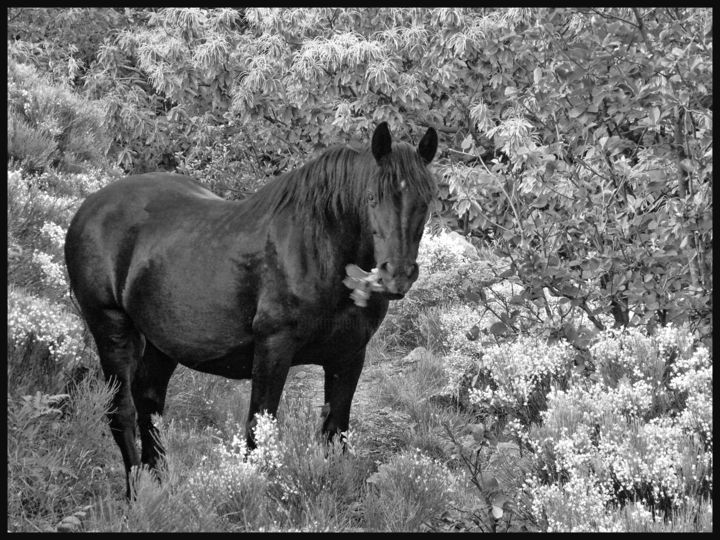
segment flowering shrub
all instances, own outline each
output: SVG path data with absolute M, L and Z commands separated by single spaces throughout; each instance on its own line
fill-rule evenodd
M 283 452 L 283 446 L 279 436 L 276 418 L 268 413 L 256 414 L 257 422 L 253 432 L 256 444 L 256 448 L 251 451 L 248 456 L 248 462 L 253 465 L 262 470 L 270 472 L 276 470 L 281 464 L 281 459 Z
M 542 484 L 537 477 L 530 477 L 526 484 L 528 490 L 532 492 L 534 497 L 531 507 L 532 514 L 538 523 L 544 524 L 547 532 L 621 532 L 621 524 L 615 521 L 614 517 L 607 514 L 605 508 L 610 499 L 603 487 L 595 482 L 592 476 L 573 475 L 563 484 Z
M 8 229 L 15 237 L 28 243 L 32 243 L 40 237 L 40 232 L 46 223 L 54 223 L 63 228 L 67 226 L 80 203 L 80 199 L 73 195 L 67 194 L 61 194 L 47 189 L 47 182 L 51 176 L 49 172 L 37 175 L 28 175 L 18 170 L 8 168 Z M 46 234 L 57 235 L 57 231 L 46 230 Z
M 511 342 L 490 346 L 485 351 L 479 366 L 485 377 L 476 379 L 484 381 L 470 390 L 470 402 L 483 410 L 494 413 L 513 412 L 519 415 L 526 424 L 536 417 L 539 408 L 538 400 L 542 401 L 552 382 L 563 382 L 567 379 L 573 360 L 573 350 L 567 342 L 549 344 L 540 338 L 528 336 L 521 336 Z
M 215 508 L 219 515 L 226 516 L 232 521 L 240 521 L 247 524 L 253 524 L 264 511 L 266 502 L 265 494 L 268 486 L 268 477 L 259 465 L 259 455 L 252 459 L 246 457 L 247 449 L 244 436 L 235 435 L 229 444 L 217 446 L 213 464 L 207 463 L 197 468 L 187 481 L 192 499 Z M 260 431 L 266 432 L 267 426 L 264 422 Z
M 488 323 L 487 314 L 483 315 L 477 307 L 465 304 L 449 305 L 438 312 L 438 321 L 441 332 L 442 348 L 444 352 L 470 357 L 474 359 L 479 359 L 481 352 L 481 346 L 476 340 L 468 339 L 467 332 L 474 326 L 482 327 Z
M 88 195 L 98 190 L 117 179 L 120 173 L 114 169 L 107 171 L 97 167 L 88 167 L 84 172 L 68 173 L 53 171 L 46 171 L 32 177 L 34 183 L 44 191 L 55 196 L 64 197 L 75 197 L 82 199 Z
M 41 237 L 47 241 L 51 245 L 53 249 L 60 253 L 62 253 L 64 247 L 66 232 L 67 232 L 65 228 L 51 221 L 47 221 L 41 226 L 40 233 Z
M 439 311 L 437 317 L 440 330 L 442 347 L 446 353 L 442 363 L 447 377 L 447 385 L 444 391 L 465 402 L 463 396 L 468 393 L 469 404 L 478 408 L 485 414 L 509 414 L 521 418 L 525 424 L 536 418 L 538 410 L 544 407 L 544 396 L 550 388 L 551 382 L 564 382 L 569 374 L 574 355 L 571 346 L 563 340 L 550 345 L 546 339 L 539 336 L 521 335 L 511 342 L 493 343 L 481 329 L 485 329 L 499 320 L 494 315 L 476 306 L 461 304 L 449 306 Z
M 47 348 L 50 357 L 54 362 L 62 365 L 64 369 L 69 369 L 75 366 L 80 362 L 85 346 L 83 336 L 83 323 L 79 318 L 65 310 L 59 305 L 42 298 L 26 294 L 16 288 L 10 288 L 8 292 L 8 345 L 17 349 L 32 344 Z
M 597 370 L 594 380 L 576 378 L 567 390 L 554 389 L 547 395 L 548 409 L 542 413 L 542 424 L 530 428 L 529 437 L 538 461 L 538 474 L 549 487 L 533 493 L 537 500 L 544 500 L 544 493 L 557 492 L 573 478 L 591 478 L 608 503 L 622 504 L 629 500 L 639 500 L 666 513 L 683 507 L 694 497 L 706 497 L 712 490 L 712 393 L 711 362 L 707 349 L 701 345 L 692 351 L 692 338 L 686 329 L 667 327 L 651 337 L 638 330 L 609 331 L 602 334 L 591 348 L 592 358 Z
M 293 523 L 332 519 L 331 513 L 341 513 L 357 497 L 364 478 L 352 451 L 345 453 L 339 443 L 328 447 L 307 436 L 306 416 L 300 423 L 293 422 L 281 440 L 277 420 L 269 414 L 256 415 L 257 423 L 254 430 L 256 448 L 249 452 L 243 434 L 234 434 L 229 443 L 220 444 L 204 457 L 202 464 L 191 476 L 188 483 L 197 505 L 211 506 L 220 515 L 244 528 L 280 530 L 277 519 Z M 300 413 L 312 412 L 315 422 L 316 410 L 304 408 Z M 307 527 L 314 528 L 310 522 Z
M 55 257 L 45 252 L 39 250 L 35 250 L 32 256 L 32 260 L 40 269 L 43 275 L 43 282 L 48 288 L 55 289 L 59 291 L 68 292 L 69 288 L 66 278 L 64 264 L 56 262 Z
M 630 328 L 623 330 L 610 329 L 600 334 L 597 340 L 590 349 L 597 373 L 605 385 L 614 386 L 624 377 L 630 377 L 634 380 L 645 380 L 648 384 L 655 385 L 659 384 L 662 379 L 666 357 L 659 355 L 655 339 L 648 337 L 640 328 Z
M 691 356 L 684 356 L 677 360 L 671 367 L 671 378 L 668 383 L 669 390 L 684 397 L 684 406 L 676 417 L 678 424 L 685 432 L 697 434 L 707 447 L 712 445 L 712 360 L 706 347 L 700 345 Z

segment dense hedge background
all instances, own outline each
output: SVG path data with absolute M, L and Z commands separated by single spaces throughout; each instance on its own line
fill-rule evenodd
M 436 169 L 443 180 L 442 200 L 434 217 L 437 223 L 489 241 L 512 261 L 508 269 L 527 286 L 522 299 L 531 301 L 543 287 L 586 311 L 597 329 L 603 329 L 595 314 L 612 311 L 615 326 L 690 322 L 708 336 L 711 309 L 712 25 L 710 9 L 336 9 L 11 9 L 9 13 L 9 155 L 30 170 L 99 162 L 103 156 L 129 173 L 168 167 L 195 175 L 222 194 L 238 197 L 271 177 L 298 165 L 322 147 L 367 137 L 376 122 L 388 121 L 395 136 L 414 140 L 431 124 L 440 131 L 442 152 Z M 507 329 L 518 330 L 513 318 L 503 321 Z

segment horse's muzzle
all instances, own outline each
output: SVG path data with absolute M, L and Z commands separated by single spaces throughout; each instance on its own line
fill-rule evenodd
M 384 295 L 391 299 L 399 299 L 403 298 L 417 278 L 419 273 L 418 265 L 414 262 L 410 261 L 386 261 L 379 265 L 379 272 L 384 289 L 385 287 Z

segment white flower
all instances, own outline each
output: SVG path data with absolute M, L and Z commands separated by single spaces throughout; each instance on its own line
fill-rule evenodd
M 38 250 L 34 250 L 32 258 L 33 262 L 39 266 L 43 273 L 44 277 L 44 281 L 47 286 L 54 287 L 64 290 L 68 289 L 67 280 L 66 282 L 64 266 L 54 260 L 53 256 L 47 253 Z

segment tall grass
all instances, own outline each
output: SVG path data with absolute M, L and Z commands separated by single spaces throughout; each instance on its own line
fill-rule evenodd
M 87 502 L 87 494 L 103 490 L 107 484 L 119 485 L 123 481 L 118 466 L 120 456 L 111 439 L 105 420 L 113 389 L 88 377 L 72 388 L 69 394 L 48 395 L 40 392 L 8 399 L 8 525 L 10 530 L 33 531 L 55 524 L 60 517 L 71 513 Z

